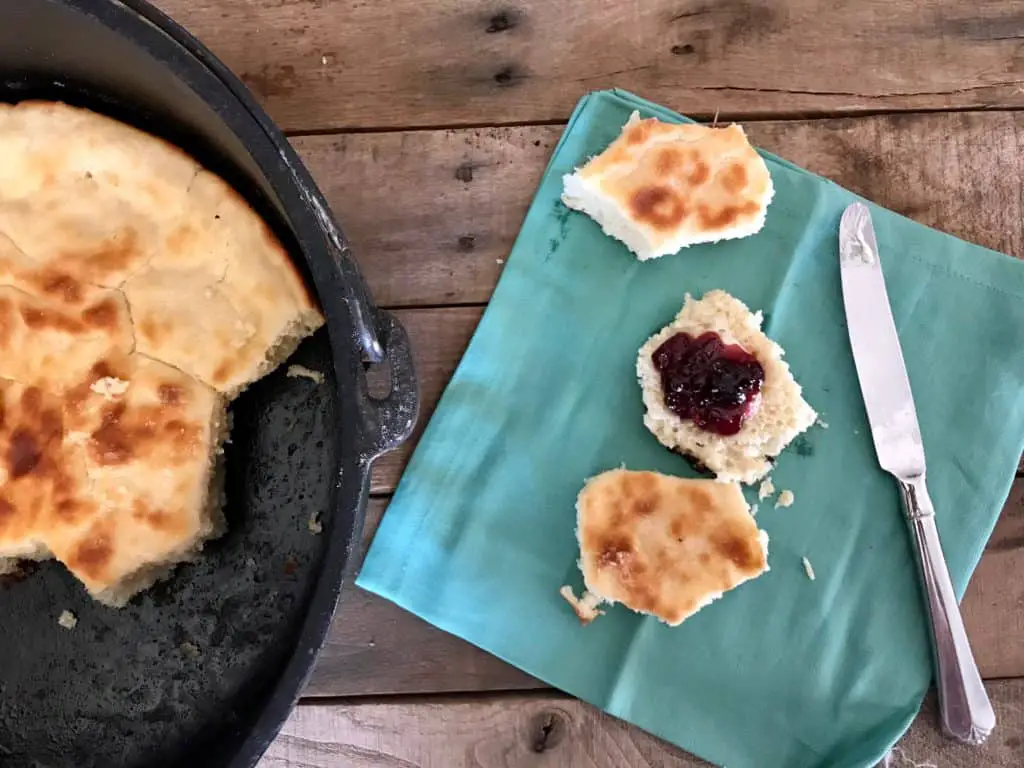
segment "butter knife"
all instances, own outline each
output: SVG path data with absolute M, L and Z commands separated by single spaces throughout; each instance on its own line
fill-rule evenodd
M 840 222 L 839 239 L 841 284 L 852 351 L 879 465 L 896 478 L 912 538 L 929 616 L 941 720 L 945 733 L 971 746 L 983 743 L 995 726 L 995 716 L 973 656 L 941 547 L 932 504 L 925 484 L 925 456 L 912 393 L 884 282 L 877 243 L 868 206 L 855 202 L 845 210 Z

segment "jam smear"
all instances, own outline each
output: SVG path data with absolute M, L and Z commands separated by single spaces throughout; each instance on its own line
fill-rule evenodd
M 764 369 L 755 357 L 738 345 L 725 344 L 717 333 L 709 331 L 695 337 L 685 333 L 677 333 L 657 348 L 652 357 L 654 365 L 660 374 L 667 407 L 680 418 L 693 421 L 699 428 L 722 435 L 735 435 L 756 406 L 764 380 Z

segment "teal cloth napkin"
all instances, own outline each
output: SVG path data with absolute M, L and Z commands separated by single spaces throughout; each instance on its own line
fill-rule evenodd
M 545 681 L 717 764 L 735 768 L 872 766 L 911 724 L 932 677 L 925 614 L 895 485 L 877 466 L 848 343 L 838 270 L 837 230 L 841 212 L 857 196 L 820 177 L 765 153 L 776 189 L 764 230 L 751 238 L 692 248 L 643 264 L 590 220 L 560 204 L 561 177 L 612 141 L 632 110 L 677 123 L 685 118 L 626 92 L 593 92 L 580 101 L 548 167 L 492 300 L 410 463 L 365 560 L 358 584 Z M 585 628 L 557 592 L 567 582 L 579 590 L 574 502 L 585 479 L 617 465 L 693 476 L 685 461 L 662 448 L 644 427 L 634 359 L 643 341 L 673 318 L 688 291 L 697 296 L 720 287 L 765 314 L 765 330 L 781 344 L 806 397 L 828 425 L 815 427 L 780 456 L 773 476 L 776 487 L 795 491 L 795 506 L 780 510 L 763 503 L 757 521 L 770 534 L 769 571 L 673 629 L 617 606 Z M 872 206 L 886 281 L 916 400 L 929 466 L 929 484 L 953 581 L 961 596 L 1007 495 L 1024 442 L 1024 264 Z M 807 579 L 801 557 L 812 562 L 818 580 Z

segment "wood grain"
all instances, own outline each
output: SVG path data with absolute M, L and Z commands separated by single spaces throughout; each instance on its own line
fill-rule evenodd
M 542 126 L 305 137 L 294 141 L 345 227 L 379 304 L 401 306 L 482 303 L 489 299 L 562 127 Z M 845 119 L 759 122 L 746 125 L 753 142 L 900 213 L 967 240 L 1020 257 L 1024 255 L 1024 217 L 1019 180 L 1024 174 L 1024 154 L 1019 151 L 1024 114 L 1002 112 L 893 115 Z
M 292 140 L 343 224 L 379 305 L 396 306 L 480 303 L 489 298 L 517 232 L 550 153 L 562 130 L 558 127 L 477 129 L 361 134 L 296 139 Z
M 316 697 L 534 689 L 545 687 L 539 681 L 471 645 L 428 624 L 386 600 L 352 586 L 344 591 L 336 619 L 304 695 Z M 1017 480 L 984 555 L 970 583 L 962 607 L 969 634 L 983 675 L 988 678 L 1024 676 L 1024 591 L 1024 479 Z M 369 507 L 364 546 L 368 545 L 385 508 L 386 500 L 378 498 Z
M 344 589 L 328 639 L 320 653 L 304 695 L 308 697 L 327 697 L 361 695 L 381 695 L 415 692 L 451 692 L 542 688 L 543 684 L 508 664 L 456 637 L 435 628 L 383 598 L 352 586 Z M 364 539 L 365 551 L 386 507 L 387 499 L 375 498 L 369 503 Z
M 615 0 L 518 0 L 508 3 L 455 0 L 262 0 L 157 0 L 158 5 L 200 38 L 251 87 L 278 123 L 290 131 L 548 121 L 563 121 L 585 91 L 617 85 L 688 113 L 757 116 L 1009 106 L 1022 106 L 1024 14 L 1015 3 L 962 4 L 952 0 L 932 0 L 926 4 L 870 0 L 835 4 L 822 0 L 646 0 L 632 3 Z
M 987 678 L 1024 677 L 1024 601 L 1024 479 L 1017 478 L 984 554 L 972 577 L 962 603 L 964 620 L 983 675 Z
M 342 765 L 358 768 L 662 768 L 695 768 L 710 765 L 671 745 L 580 702 L 557 695 L 536 693 L 510 696 L 399 699 L 370 703 L 300 704 L 260 764 L 260 768 L 335 768 Z M 990 682 L 986 684 L 1000 723 L 992 737 L 980 748 L 968 748 L 945 739 L 937 731 L 934 698 L 928 697 L 922 712 L 894 752 L 893 768 L 921 768 L 928 763 L 946 768 L 1018 767 L 1024 760 L 1024 680 Z

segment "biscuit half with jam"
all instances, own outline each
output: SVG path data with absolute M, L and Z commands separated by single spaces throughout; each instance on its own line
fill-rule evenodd
M 783 349 L 763 333 L 761 312 L 752 313 L 743 303 L 722 290 L 712 290 L 696 301 L 689 294 L 674 321 L 649 339 L 638 352 L 637 371 L 646 410 L 644 424 L 663 445 L 703 465 L 720 480 L 755 483 L 770 471 L 773 460 L 791 441 L 817 421 L 817 412 L 802 398 L 802 391 L 783 358 Z

